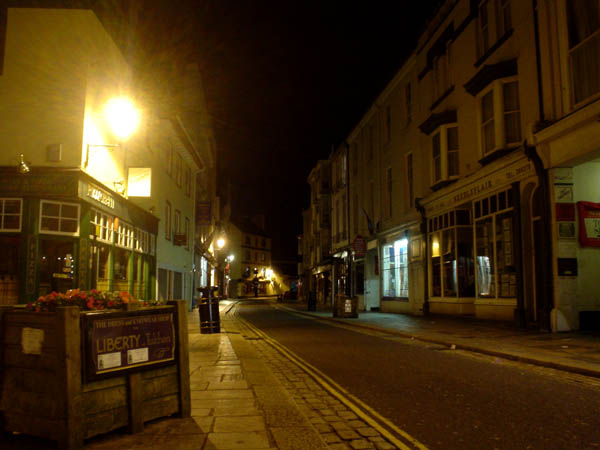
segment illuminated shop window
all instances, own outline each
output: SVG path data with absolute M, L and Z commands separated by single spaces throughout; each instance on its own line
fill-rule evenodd
M 394 298 L 408 298 L 409 293 L 408 280 L 408 239 L 403 238 L 391 243 L 383 246 L 383 273 L 383 296 Z
M 22 199 L 10 198 L 0 198 L 0 232 L 17 232 L 21 231 L 22 221 Z
M 471 217 L 470 204 L 459 209 L 453 210 L 429 219 L 430 276 L 431 295 L 435 297 L 473 297 L 475 293 L 474 264 L 473 257 L 473 231 Z
M 128 248 L 134 248 L 134 229 L 132 226 L 122 222 L 119 222 L 117 233 L 117 245 Z
M 476 253 L 477 293 L 479 297 L 497 297 L 512 298 L 516 297 L 516 288 L 517 278 L 514 265 L 515 257 L 513 243 L 513 204 L 510 189 L 474 202 Z
M 114 279 L 117 281 L 124 281 L 128 280 L 128 268 L 129 260 L 131 252 L 121 248 L 115 248 L 114 261 Z
M 95 210 L 92 210 L 91 217 L 91 232 L 92 238 L 94 235 L 97 240 L 112 243 L 113 239 L 113 217 Z
M 76 204 L 41 200 L 40 209 L 40 218 L 39 233 L 77 236 L 79 233 L 79 221 L 80 205 Z

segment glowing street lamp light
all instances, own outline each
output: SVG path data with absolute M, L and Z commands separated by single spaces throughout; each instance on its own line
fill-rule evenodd
M 119 139 L 124 140 L 126 139 L 137 130 L 140 122 L 140 115 L 137 109 L 129 99 L 121 97 L 117 97 L 108 101 L 104 109 L 104 115 L 113 132 Z
M 225 239 L 222 237 L 221 237 L 217 239 L 216 244 L 219 249 L 222 249 L 224 247 L 225 243 Z

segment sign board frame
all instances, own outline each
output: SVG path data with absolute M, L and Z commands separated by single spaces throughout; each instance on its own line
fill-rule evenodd
M 118 376 L 149 369 L 177 364 L 177 338 L 178 334 L 177 323 L 177 309 L 171 306 L 166 306 L 132 311 L 98 312 L 81 314 L 82 357 L 83 361 L 82 367 L 84 380 L 89 381 Z M 108 366 L 104 368 L 97 367 L 102 363 Z M 99 355 L 104 356 L 101 363 Z

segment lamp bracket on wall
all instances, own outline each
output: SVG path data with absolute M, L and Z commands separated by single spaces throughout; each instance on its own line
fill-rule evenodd
M 86 149 L 86 156 L 84 164 L 84 169 L 88 167 L 89 159 L 90 148 L 93 147 L 100 147 L 113 148 L 120 147 L 120 144 L 89 144 L 88 142 Z

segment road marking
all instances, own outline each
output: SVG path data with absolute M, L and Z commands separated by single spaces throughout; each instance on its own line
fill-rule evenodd
M 239 316 L 236 307 L 235 316 L 242 324 L 269 344 L 308 374 L 326 390 L 362 419 L 384 436 L 392 444 L 403 450 L 419 449 L 420 450 L 428 450 L 428 448 L 406 432 L 399 428 L 388 419 L 382 416 L 369 406 L 349 392 L 328 376 L 312 365 L 244 319 Z M 404 441 L 400 440 L 400 436 Z

